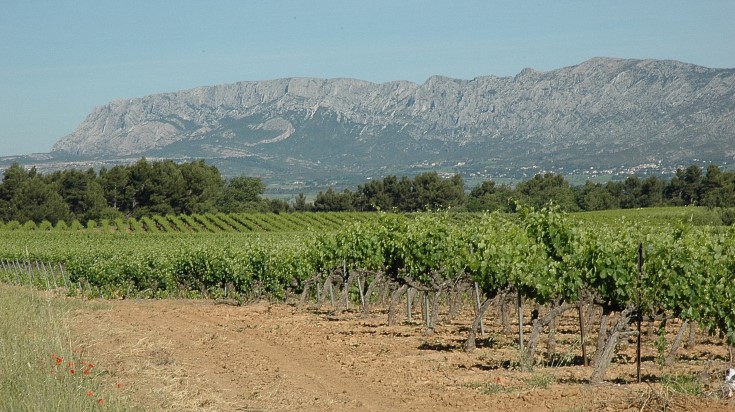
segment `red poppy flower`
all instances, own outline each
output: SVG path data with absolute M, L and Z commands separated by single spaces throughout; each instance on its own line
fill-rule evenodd
M 91 391 L 89 391 L 85 394 L 89 397 L 93 397 L 94 396 L 94 392 L 90 390 Z

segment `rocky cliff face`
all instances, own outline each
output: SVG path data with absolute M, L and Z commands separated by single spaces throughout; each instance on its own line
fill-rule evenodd
M 378 84 L 350 79 L 294 78 L 213 86 L 124 100 L 116 100 L 94 110 L 76 131 L 57 142 L 53 151 L 93 156 L 130 156 L 150 153 L 232 158 L 253 157 L 312 163 L 345 161 L 345 168 L 359 159 L 381 161 L 457 161 L 494 159 L 498 161 L 539 162 L 607 163 L 672 161 L 712 157 L 735 157 L 735 69 L 713 69 L 672 61 L 595 58 L 579 65 L 546 72 L 525 69 L 514 77 L 486 76 L 464 81 L 434 75 L 422 84 L 400 81 Z

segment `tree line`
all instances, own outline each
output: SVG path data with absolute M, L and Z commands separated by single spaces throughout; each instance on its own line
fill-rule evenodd
M 410 212 L 440 209 L 463 211 L 498 211 L 514 212 L 518 203 L 540 208 L 551 201 L 565 211 L 586 211 L 625 208 L 637 208 L 672 205 L 702 205 L 710 207 L 730 208 L 735 206 L 735 173 L 722 171 L 713 164 L 704 169 L 694 165 L 681 169 L 669 180 L 653 176 L 642 179 L 633 175 L 624 180 L 601 183 L 588 182 L 581 186 L 573 186 L 561 175 L 551 173 L 539 174 L 514 186 L 486 181 L 467 192 L 461 175 L 443 178 L 435 172 L 422 173 L 413 178 L 390 176 L 365 182 L 354 190 L 337 191 L 330 188 L 317 194 L 313 202 L 308 202 L 302 193 L 291 202 L 264 198 L 265 185 L 260 178 L 242 176 L 224 180 L 217 168 L 202 160 L 179 164 L 170 160 L 152 161 L 142 159 L 131 165 L 85 170 L 70 169 L 43 175 L 34 168 L 27 170 L 15 163 L 5 170 L 0 188 L 0 221 L 64 222 L 97 220 L 172 214 L 313 211 L 389 211 Z
M 111 220 L 122 217 L 138 218 L 154 215 L 257 211 L 275 211 L 288 210 L 289 206 L 285 201 L 262 199 L 265 186 L 260 178 L 238 177 L 225 180 L 215 166 L 207 165 L 203 160 L 180 164 L 169 160 L 150 162 L 142 158 L 133 165 L 102 168 L 98 172 L 91 168 L 85 171 L 70 169 L 44 175 L 33 168 L 27 170 L 15 163 L 5 170 L 0 190 L 0 221 L 39 222 L 46 220 L 54 224 L 60 221 L 70 222 L 76 220 L 83 222 L 106 219 Z
M 407 212 L 445 208 L 466 211 L 495 211 L 514 212 L 518 203 L 528 205 L 538 209 L 553 201 L 561 210 L 570 212 L 666 206 L 681 206 L 696 205 L 725 208 L 735 206 L 735 172 L 724 172 L 714 165 L 710 165 L 705 170 L 694 164 L 685 169 L 679 169 L 672 178 L 668 180 L 653 176 L 642 179 L 636 176 L 631 176 L 621 181 L 609 181 L 605 183 L 594 183 L 587 181 L 583 186 L 572 186 L 562 175 L 550 173 L 539 174 L 514 186 L 486 181 L 466 192 L 462 178 L 458 175 L 444 180 L 435 172 L 421 174 L 412 179 L 405 177 L 399 180 L 394 175 L 360 185 L 355 192 L 347 190 L 340 193 L 330 190 L 318 194 L 313 205 L 314 210 L 346 211 L 395 210 Z

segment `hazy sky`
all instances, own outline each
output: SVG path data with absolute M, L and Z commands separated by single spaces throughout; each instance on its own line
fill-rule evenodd
M 93 108 L 116 98 L 130 98 L 206 85 L 287 77 L 351 77 L 377 82 L 408 80 L 421 83 L 434 74 L 466 79 L 484 75 L 512 76 L 525 67 L 546 71 L 579 63 L 594 56 L 670 59 L 717 68 L 735 68 L 735 0 L 672 1 L 634 0 L 596 1 L 421 1 L 413 0 L 207 1 L 3 0 L 0 9 L 0 156 L 49 151 L 55 141 L 74 130 Z

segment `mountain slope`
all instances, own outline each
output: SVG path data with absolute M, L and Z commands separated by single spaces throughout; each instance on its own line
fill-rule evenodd
M 584 168 L 687 163 L 697 159 L 726 163 L 735 157 L 735 69 L 713 69 L 672 61 L 594 58 L 579 65 L 546 72 L 525 69 L 514 77 L 483 76 L 468 81 L 434 76 L 422 84 L 400 81 L 377 84 L 359 80 L 298 78 L 205 87 L 126 100 L 116 100 L 95 109 L 76 130 L 55 144 L 53 152 L 98 157 L 143 156 L 209 158 L 246 171 L 255 166 L 265 175 L 281 174 L 305 177 L 345 173 L 368 177 L 404 171 L 411 167 L 458 166 L 466 171 L 496 170 L 535 165 L 544 168 Z

